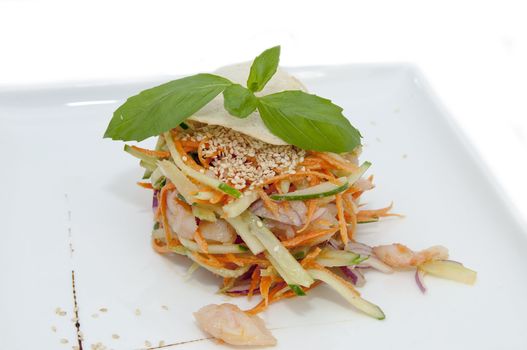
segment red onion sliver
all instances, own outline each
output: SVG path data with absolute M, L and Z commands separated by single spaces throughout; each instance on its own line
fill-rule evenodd
M 353 284 L 354 285 L 358 287 L 362 287 L 365 283 L 366 281 L 364 275 L 358 270 L 345 266 L 341 266 L 341 270 L 345 276 L 349 278 Z
M 158 190 L 154 190 L 153 194 L 152 207 L 153 211 L 155 212 L 157 209 L 159 204 L 158 203 L 158 196 L 157 196 L 159 191 Z
M 415 280 L 417 285 L 422 293 L 424 294 L 426 291 L 427 290 L 424 284 L 424 277 L 425 273 L 421 270 L 418 268 L 417 267 L 415 274 Z

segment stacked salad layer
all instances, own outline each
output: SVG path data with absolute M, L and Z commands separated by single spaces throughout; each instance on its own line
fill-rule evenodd
M 334 289 L 359 311 L 378 319 L 386 316 L 378 306 L 362 297 L 356 289 L 364 284 L 366 271 L 374 269 L 387 273 L 403 269 L 414 269 L 417 285 L 424 292 L 423 277 L 426 273 L 467 283 L 474 283 L 477 273 L 449 259 L 447 248 L 436 246 L 416 252 L 399 243 L 371 247 L 359 242 L 361 225 L 376 222 L 383 217 L 399 215 L 391 213 L 391 207 L 370 210 L 360 201 L 363 194 L 374 187 L 369 162 L 359 162 L 361 135 L 342 114 L 342 109 L 326 99 L 307 93 L 301 84 L 278 68 L 279 46 L 265 51 L 250 65 L 233 65 L 236 74 L 227 77 L 210 74 L 201 74 L 172 81 L 129 98 L 115 113 L 104 136 L 115 139 L 140 141 L 153 135 L 158 137 L 155 149 L 125 145 L 125 151 L 140 159 L 140 165 L 145 169 L 144 180 L 139 185 L 153 191 L 154 227 L 151 240 L 153 248 L 161 254 L 181 254 L 193 261 L 193 267 L 201 267 L 223 278 L 219 291 L 234 297 L 260 295 L 254 305 L 242 315 L 255 315 L 279 300 L 305 295 L 323 283 Z M 221 331 L 216 336 L 220 322 L 211 327 L 201 324 L 209 333 L 232 344 L 269 345 L 272 341 L 226 337 Z M 239 77 L 248 78 L 245 87 Z

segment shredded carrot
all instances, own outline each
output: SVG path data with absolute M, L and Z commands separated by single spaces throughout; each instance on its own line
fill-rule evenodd
M 148 189 L 153 189 L 153 187 L 151 183 L 141 182 L 137 182 L 137 186 L 138 185 L 143 188 Z
M 350 162 L 345 162 L 347 163 L 338 160 L 324 153 L 317 152 L 313 152 L 314 155 L 328 163 L 336 169 L 344 170 L 349 172 L 353 172 L 357 170 L 358 168 L 357 166 Z
M 262 296 L 264 303 L 265 307 L 267 307 L 269 303 L 269 292 L 272 282 L 272 278 L 269 276 L 263 276 L 261 277 L 260 286 L 260 293 Z
M 278 218 L 279 214 L 278 209 L 278 205 L 270 199 L 266 192 L 261 189 L 257 190 L 257 191 L 261 198 L 264 204 L 267 208 L 272 213 L 275 218 Z
M 305 233 L 301 235 L 295 236 L 294 238 L 284 241 L 281 242 L 284 247 L 290 248 L 295 247 L 301 245 L 306 242 L 315 238 L 321 237 L 330 234 L 337 232 L 337 228 L 330 228 L 332 229 L 328 229 L 316 231 Z
M 313 199 L 309 200 L 308 201 L 308 208 L 306 222 L 303 227 L 299 230 L 298 229 L 297 233 L 300 233 L 307 229 L 311 222 L 313 216 L 318 206 L 317 203 L 318 203 L 317 200 Z
M 208 201 L 212 204 L 216 204 L 222 201 L 225 195 L 224 193 L 217 191 L 213 191 L 214 196 Z
M 223 255 L 219 254 L 214 257 L 219 261 L 225 263 L 233 263 L 240 266 L 252 265 L 267 266 L 270 264 L 268 260 L 259 258 L 255 256 L 249 255 L 240 255 L 236 256 L 233 254 L 227 254 Z
M 182 146 L 182 147 L 187 148 L 195 149 L 199 147 L 200 142 L 196 141 L 188 140 L 179 140 Z
M 249 301 L 251 299 L 260 279 L 260 268 L 257 266 L 254 270 L 251 276 L 251 281 L 247 297 L 248 297 Z
M 284 288 L 284 284 L 278 284 L 269 292 L 267 300 L 264 298 L 263 300 L 250 310 L 244 311 L 250 315 L 254 315 L 259 313 L 265 310 L 268 306 L 270 304 L 286 298 L 296 297 L 297 295 L 291 290 L 288 291 L 279 295 L 275 295 Z M 309 287 L 301 287 L 304 292 L 306 292 L 316 287 L 322 283 L 320 281 L 316 281 Z
M 159 208 L 161 215 L 163 227 L 165 234 L 166 242 L 169 247 L 174 239 L 178 243 L 180 242 L 175 237 L 173 238 L 166 213 L 167 207 L 167 195 L 168 191 L 176 187 L 171 183 L 167 183 L 161 190 L 160 195 L 160 199 Z
M 189 166 L 198 171 L 202 170 L 203 168 L 196 163 L 192 157 L 188 155 L 186 151 L 184 149 L 179 139 L 174 139 L 174 144 L 176 148 L 177 151 L 184 162 Z
M 332 176 L 318 172 L 312 171 L 298 171 L 300 172 L 296 172 L 293 174 L 289 174 L 289 173 L 278 175 L 272 178 L 266 179 L 263 183 L 263 185 L 267 185 L 284 179 L 289 179 L 308 176 L 315 176 L 332 182 L 333 183 L 340 185 L 340 183 L 336 180 L 334 176 Z
M 307 265 L 307 264 L 315 259 L 321 253 L 321 249 L 318 247 L 316 247 L 310 252 L 302 259 L 301 264 L 303 266 Z
M 357 217 L 366 218 L 371 218 L 376 219 L 382 217 L 393 216 L 397 216 L 401 217 L 404 216 L 400 214 L 390 213 L 389 212 L 394 204 L 392 202 L 390 205 L 384 208 L 379 209 L 375 210 L 362 210 L 357 213 Z
M 346 222 L 344 216 L 342 194 L 340 194 L 340 193 L 336 195 L 336 202 L 338 219 L 339 223 L 340 233 L 341 239 L 345 246 L 347 244 L 349 239 L 347 231 L 347 227 Z
M 196 260 L 197 260 L 202 263 L 213 267 L 220 268 L 225 268 L 225 265 L 222 263 L 217 259 L 211 255 L 209 254 L 205 257 L 200 254 L 201 253 L 196 252 L 192 252 L 192 254 Z
M 196 242 L 201 252 L 202 251 L 204 253 L 208 253 L 208 245 L 199 228 L 197 228 L 194 234 L 194 239 Z
M 170 251 L 165 244 L 161 244 L 161 242 L 160 241 L 156 239 L 152 239 L 151 241 L 153 249 L 158 253 L 163 254 L 169 253 Z
M 224 277 L 223 280 L 223 288 L 225 288 L 231 284 L 234 280 L 234 278 L 232 278 Z
M 150 150 L 142 148 L 135 146 L 131 146 L 131 148 L 139 152 L 149 156 L 160 158 L 169 158 L 170 156 L 170 152 L 166 151 Z
M 356 231 L 357 223 L 357 216 L 355 213 L 354 206 L 350 194 L 343 194 L 342 198 L 343 198 L 344 205 L 346 209 L 346 212 L 350 218 L 351 223 L 348 232 L 348 238 L 353 239 L 355 231 Z

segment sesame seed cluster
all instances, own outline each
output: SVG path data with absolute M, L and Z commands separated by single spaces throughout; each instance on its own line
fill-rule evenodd
M 180 136 L 183 141 L 188 140 L 201 142 L 201 152 L 204 157 L 215 157 L 209 168 L 221 181 L 230 183 L 238 190 L 247 188 L 252 189 L 256 186 L 261 185 L 265 180 L 280 174 L 289 173 L 293 174 L 298 165 L 303 162 L 306 152 L 298 147 L 287 145 L 271 145 L 249 136 L 221 126 L 208 125 L 194 129 L 188 129 Z

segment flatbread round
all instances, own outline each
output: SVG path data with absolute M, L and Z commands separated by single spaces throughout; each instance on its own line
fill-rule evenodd
M 253 137 L 267 143 L 275 145 L 287 145 L 287 143 L 270 132 L 263 122 L 257 110 L 244 119 L 231 116 L 225 109 L 223 96 L 221 93 L 208 104 L 189 119 L 207 124 L 223 126 Z M 304 85 L 294 77 L 290 75 L 279 67 L 277 71 L 261 92 L 256 93 L 258 96 L 270 94 L 287 90 L 298 90 L 307 91 Z M 230 80 L 235 83 L 245 86 L 250 69 L 251 61 L 222 67 L 214 72 L 214 73 Z

